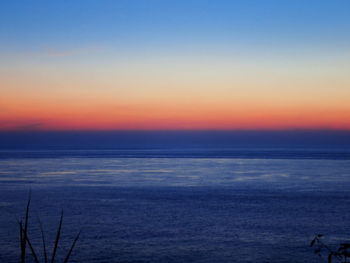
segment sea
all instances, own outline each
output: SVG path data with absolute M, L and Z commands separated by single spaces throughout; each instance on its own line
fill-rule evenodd
M 30 197 L 28 236 L 41 261 L 45 263 L 40 224 L 44 231 L 47 254 L 51 256 L 61 214 L 63 211 L 63 221 L 56 262 L 62 262 L 77 234 L 81 232 L 69 262 L 100 263 L 118 262 L 129 263 L 157 262 L 161 263 L 200 262 L 206 263 L 251 262 L 267 263 L 300 262 L 325 262 L 326 258 L 322 258 L 315 254 L 310 242 L 316 234 L 322 234 L 324 243 L 335 249 L 339 243 L 350 242 L 350 133 L 330 131 L 288 131 L 281 132 L 259 131 L 209 131 L 195 132 L 175 131 L 171 132 L 128 131 L 120 132 L 0 132 L 0 263 L 20 262 L 19 223 L 24 218 L 27 202 Z M 28 249 L 27 262 L 35 262 Z

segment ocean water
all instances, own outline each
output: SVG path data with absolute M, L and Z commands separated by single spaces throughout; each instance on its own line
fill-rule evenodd
M 350 242 L 350 132 L 311 132 L 296 131 L 291 132 L 122 132 L 0 133 L 0 263 L 19 262 L 19 238 L 18 221 L 23 217 L 29 191 L 32 197 L 30 214 L 29 237 L 38 253 L 42 255 L 38 219 L 42 221 L 50 254 L 62 208 L 64 213 L 63 232 L 58 253 L 59 258 L 64 255 L 76 234 L 82 229 L 82 233 L 70 262 L 98 263 L 121 262 L 127 263 L 156 262 L 164 263 L 267 262 L 277 263 L 290 262 L 321 262 L 308 245 L 314 234 L 325 234 L 325 242 L 335 247 L 339 242 Z M 34 261 L 28 256 L 28 262 Z
M 28 150 L 8 149 L 0 151 L 0 262 L 18 262 L 19 252 L 17 221 L 23 216 L 29 190 L 32 196 L 29 238 L 40 253 L 41 249 L 38 217 L 43 222 L 50 253 L 61 210 L 64 211 L 63 233 L 59 250 L 59 257 L 64 254 L 77 232 L 82 228 L 82 235 L 72 256 L 72 262 L 209 262 L 321 262 L 309 246 L 310 239 L 317 233 L 323 233 L 330 245 L 350 239 L 350 164 L 349 151 L 336 149 L 320 150 L 282 148 L 276 149 L 238 149 L 172 149 L 82 150 Z

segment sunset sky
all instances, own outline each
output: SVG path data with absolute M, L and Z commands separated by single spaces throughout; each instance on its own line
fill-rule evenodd
M 10 0 L 0 2 L 0 131 L 37 130 L 248 130 L 323 129 L 350 130 L 350 0 L 277 0 L 205 1 L 181 0 L 107 1 L 103 0 L 29 1 Z

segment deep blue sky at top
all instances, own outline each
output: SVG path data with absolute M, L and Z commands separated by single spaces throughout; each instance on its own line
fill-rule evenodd
M 170 45 L 185 46 L 204 41 L 209 44 L 213 43 L 219 45 L 224 42 L 228 45 L 234 40 L 236 44 L 267 45 L 277 42 L 283 45 L 294 44 L 323 44 L 346 41 L 349 37 L 350 15 L 350 1 L 342 0 L 331 1 L 319 0 L 249 0 L 233 1 L 221 0 L 217 1 L 197 0 L 158 1 L 154 0 L 141 1 L 133 0 L 105 0 L 101 1 L 93 0 L 39 1 L 34 0 L 28 1 L 11 0 L 0 2 L 0 47 L 2 52 L 11 51 L 37 50 L 42 48 L 69 47 L 85 45 L 101 45 L 125 47 L 132 46 L 155 46 Z

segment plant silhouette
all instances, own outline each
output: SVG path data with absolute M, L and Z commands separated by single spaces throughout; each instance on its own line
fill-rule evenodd
M 29 230 L 29 220 L 30 216 L 29 215 L 31 200 L 31 194 L 29 194 L 28 200 L 25 213 L 24 222 L 21 220 L 18 222 L 19 226 L 20 250 L 20 262 L 25 263 L 27 255 L 27 247 L 28 247 L 33 258 L 36 263 L 44 262 L 45 263 L 54 263 L 56 259 L 57 251 L 61 235 L 63 222 L 63 210 L 62 210 L 59 223 L 56 234 L 55 240 L 53 245 L 53 249 L 50 259 L 47 250 L 47 244 L 42 224 L 39 218 L 39 222 L 43 249 L 43 261 L 40 261 L 37 253 L 31 242 L 28 234 Z M 64 258 L 63 263 L 68 263 L 69 260 L 75 246 L 80 236 L 81 231 L 79 231 L 72 243 L 67 253 Z
M 314 253 L 322 257 L 322 255 L 326 254 L 328 263 L 332 263 L 335 260 L 342 263 L 346 263 L 350 262 L 350 261 L 347 260 L 350 258 L 350 243 L 343 243 L 339 244 L 337 249 L 333 250 L 330 246 L 324 243 L 322 239 L 324 235 L 320 234 L 317 234 L 311 241 L 309 246 L 314 247 Z

